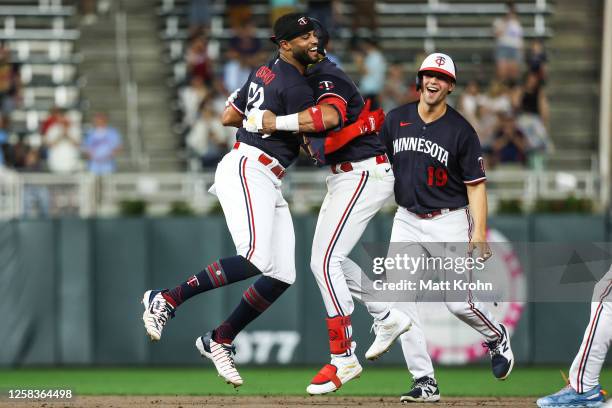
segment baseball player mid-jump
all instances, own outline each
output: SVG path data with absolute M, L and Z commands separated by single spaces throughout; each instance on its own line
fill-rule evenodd
M 143 320 L 147 333 L 152 340 L 159 340 L 164 326 L 181 304 L 195 295 L 255 276 L 260 276 L 244 293 L 239 304 L 229 317 L 215 329 L 196 339 L 196 347 L 204 357 L 212 360 L 220 376 L 236 387 L 244 382 L 235 367 L 233 359 L 234 347 L 232 343 L 237 334 L 262 313 L 294 282 L 296 273 L 294 255 L 295 238 L 292 221 L 288 206 L 281 193 L 281 181 L 286 169 L 298 156 L 301 137 L 280 128 L 269 136 L 238 129 L 235 148 L 223 157 L 216 170 L 213 190 L 221 203 L 229 230 L 237 250 L 237 255 L 215 261 L 173 289 L 146 291 L 143 298 L 144 307 Z M 304 122 L 310 123 L 311 131 L 321 131 L 338 126 L 339 118 L 336 109 L 328 105 L 315 105 L 313 94 L 303 75 L 307 65 L 317 61 L 317 42 L 312 21 L 302 14 L 292 13 L 280 17 L 274 24 L 275 39 L 279 49 L 279 57 L 253 71 L 244 86 L 230 97 L 222 119 L 224 125 L 239 127 L 251 109 L 267 109 L 280 115 L 285 115 L 306 110 Z
M 579 351 L 572 363 L 569 376 L 569 384 L 557 393 L 538 399 L 537 404 L 541 408 L 564 407 L 599 407 L 604 405 L 604 396 L 599 380 L 601 370 L 612 341 L 612 265 L 607 273 L 595 286 L 591 306 L 590 320 L 585 332 Z
M 425 57 L 417 76 L 417 87 L 420 93 L 419 101 L 401 106 L 389 112 L 381 131 L 381 136 L 392 162 L 395 179 L 395 197 L 399 206 L 395 216 L 391 236 L 392 246 L 399 242 L 405 248 L 418 251 L 425 256 L 444 257 L 455 246 L 442 244 L 467 242 L 470 249 L 475 250 L 485 259 L 492 255 L 486 240 L 487 201 L 485 183 L 486 179 L 479 140 L 474 130 L 462 116 L 447 104 L 447 96 L 455 87 L 456 76 L 454 63 L 448 55 L 435 53 Z M 404 302 L 397 305 L 414 321 L 412 329 L 400 337 L 404 354 L 409 370 L 415 379 L 412 389 L 401 397 L 402 402 L 427 402 L 439 400 L 440 396 L 430 356 L 427 352 L 425 338 L 418 319 L 415 302 Z M 453 314 L 483 335 L 491 356 L 493 373 L 497 379 L 505 379 L 511 372 L 514 362 L 508 333 L 504 325 L 497 322 L 489 312 L 468 293 L 466 302 L 446 301 L 447 307 Z
M 321 207 L 313 240 L 311 259 L 311 268 L 319 286 L 327 312 L 327 325 L 331 355 L 331 363 L 324 366 L 313 379 L 307 389 L 309 394 L 324 394 L 337 390 L 345 383 L 359 376 L 362 368 L 355 354 L 356 343 L 352 339 L 351 315 L 354 308 L 351 292 L 360 293 L 362 278 L 360 268 L 347 257 L 360 238 L 368 223 L 393 194 L 394 177 L 384 147 L 376 132 L 372 131 L 354 138 L 333 153 L 327 150 L 316 155 L 317 159 L 329 165 L 330 173 L 326 181 L 328 191 Z M 321 26 L 319 34 L 321 60 L 307 69 L 308 82 L 315 93 L 316 102 L 332 104 L 339 111 L 343 124 L 350 126 L 357 121 L 364 107 L 364 100 L 352 80 L 330 60 L 325 57 L 326 30 Z M 372 302 L 365 305 L 375 319 L 376 339 L 365 354 L 367 359 L 375 359 L 388 350 L 396 339 L 411 327 L 410 319 L 397 309 L 392 309 L 384 302 Z M 258 130 L 265 132 L 275 131 L 277 122 L 287 120 L 265 111 L 263 115 L 253 112 L 254 121 L 262 124 Z M 331 142 L 338 138 L 331 136 L 325 143 Z M 289 130 L 305 130 L 297 126 Z M 310 143 L 314 143 L 316 138 L 312 135 Z

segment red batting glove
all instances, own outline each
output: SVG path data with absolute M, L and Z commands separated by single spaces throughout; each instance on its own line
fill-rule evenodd
M 325 154 L 331 153 L 339 149 L 355 138 L 364 135 L 380 131 L 384 122 L 385 116 L 383 109 L 379 109 L 370 112 L 369 109 L 370 104 L 368 100 L 356 122 L 335 132 L 328 132 L 325 142 Z

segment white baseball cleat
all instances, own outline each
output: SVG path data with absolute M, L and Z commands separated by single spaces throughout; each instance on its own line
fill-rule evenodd
M 243 385 L 243 380 L 235 367 L 233 356 L 235 353 L 235 346 L 215 342 L 212 338 L 212 332 L 208 332 L 203 336 L 197 337 L 195 345 L 202 356 L 211 360 L 214 364 L 219 376 L 223 378 L 227 384 L 232 384 L 235 388 Z
M 411 319 L 402 312 L 396 309 L 391 309 L 387 317 L 381 321 L 375 321 L 373 327 L 376 337 L 372 344 L 365 354 L 366 359 L 370 360 L 374 360 L 378 358 L 383 354 L 388 351 L 398 337 L 411 329 L 412 323 Z
M 174 309 L 166 300 L 162 295 L 162 290 L 149 290 L 144 293 L 142 301 L 144 308 L 144 312 L 142 317 L 146 331 L 152 341 L 156 341 L 160 340 L 164 326 L 170 318 L 174 318 Z
M 331 363 L 324 366 L 314 378 L 306 390 L 309 395 L 321 395 L 336 391 L 344 384 L 351 380 L 359 377 L 363 369 L 354 353 L 353 355 L 346 357 L 340 357 L 332 356 Z

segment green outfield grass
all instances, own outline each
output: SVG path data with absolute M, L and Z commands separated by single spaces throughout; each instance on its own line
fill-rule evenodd
M 94 368 L 0 369 L 0 390 L 19 388 L 24 389 L 45 389 L 54 388 L 71 389 L 78 395 L 273 395 L 305 395 L 305 388 L 317 368 L 244 368 L 240 371 L 246 383 L 237 392 L 222 382 L 211 368 L 158 368 Z M 465 368 L 438 368 L 437 376 L 443 395 L 450 396 L 539 396 L 559 390 L 564 384 L 558 368 L 546 367 L 536 367 L 516 368 L 510 378 L 503 382 L 494 379 L 487 367 L 469 367 Z M 361 378 L 346 385 L 335 395 L 393 396 L 409 388 L 410 382 L 406 369 L 400 368 L 366 367 Z M 612 369 L 606 369 L 602 374 L 601 382 L 604 387 L 612 387 Z

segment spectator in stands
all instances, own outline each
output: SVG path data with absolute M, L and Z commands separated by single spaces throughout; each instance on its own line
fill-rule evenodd
M 60 120 L 64 114 L 61 108 L 57 106 L 52 106 L 49 110 L 47 117 L 42 121 L 40 131 L 43 136 L 47 134 L 49 128 Z
M 473 126 L 476 131 L 479 138 L 482 149 L 485 156 L 485 164 L 487 164 L 487 160 L 491 153 L 494 136 L 499 127 L 500 121 L 500 115 L 482 103 L 478 105 L 477 110 L 476 120 Z
M 527 73 L 523 84 L 516 89 L 513 96 L 513 102 L 515 109 L 519 114 L 517 120 L 518 126 L 526 136 L 529 153 L 529 160 L 532 168 L 541 168 L 542 164 L 543 154 L 552 151 L 553 147 L 548 135 L 549 111 L 549 105 L 547 97 L 539 78 L 539 73 L 531 71 Z
M 378 27 L 377 20 L 377 14 L 374 0 L 358 0 L 351 2 L 353 7 L 352 20 L 352 25 L 351 25 L 353 36 L 351 39 L 351 48 L 355 49 L 360 41 L 358 39 L 361 34 L 365 38 L 374 38 Z
M 191 40 L 186 57 L 188 79 L 190 79 L 194 76 L 200 76 L 206 85 L 211 83 L 213 78 L 213 73 L 212 60 L 208 54 L 208 44 L 207 39 L 203 36 L 194 36 Z
M 121 136 L 116 128 L 109 126 L 108 117 L 103 113 L 99 112 L 94 115 L 93 127 L 87 131 L 81 148 L 85 156 L 88 160 L 88 168 L 91 173 L 98 175 L 110 174 L 116 170 L 116 164 L 115 160 L 122 148 Z
M 228 50 L 226 56 L 227 61 L 224 66 L 223 77 L 225 88 L 230 92 L 242 86 L 247 79 L 252 69 L 258 65 L 262 59 L 262 45 L 260 40 L 256 36 L 255 27 L 252 23 L 248 23 L 234 30 L 234 35 L 230 40 Z
M 478 122 L 479 106 L 483 104 L 483 96 L 480 92 L 478 82 L 472 78 L 467 84 L 462 94 L 460 95 L 457 108 L 470 123 L 473 127 L 477 128 Z
M 536 39 L 532 41 L 528 50 L 526 60 L 529 72 L 532 72 L 536 74 L 541 84 L 544 84 L 547 78 L 547 55 L 545 50 L 543 41 L 540 39 Z
M 512 114 L 512 99 L 510 89 L 502 82 L 496 79 L 490 82 L 488 91 L 483 100 L 487 107 L 496 114 Z
M 0 113 L 7 115 L 11 113 L 17 105 L 19 105 L 21 101 L 21 87 L 20 68 L 19 64 L 12 62 L 10 49 L 3 40 L 0 44 Z
M 190 84 L 179 91 L 179 102 L 183 113 L 182 124 L 184 129 L 189 130 L 199 117 L 199 112 L 198 107 L 210 91 L 200 76 L 193 76 L 191 80 Z
M 25 183 L 23 187 L 23 215 L 26 217 L 48 217 L 50 206 L 50 192 L 48 187 L 44 185 Z M 19 167 L 21 172 L 33 172 L 38 173 L 44 171 L 44 166 L 39 149 L 32 146 L 27 146 L 24 152 L 23 166 Z
M 226 8 L 230 26 L 233 29 L 243 26 L 246 23 L 252 21 L 252 11 L 251 6 L 249 0 L 226 0 Z
M 320 21 L 327 30 L 331 37 L 335 38 L 339 22 L 340 12 L 339 14 L 340 0 L 309 0 L 307 3 L 307 11 L 308 15 Z
M 372 109 L 377 109 L 380 105 L 379 96 L 384 87 L 387 64 L 384 56 L 378 47 L 378 43 L 372 38 L 362 41 L 361 51 L 353 53 L 356 66 L 361 76 L 359 83 L 360 90 L 365 99 L 372 99 Z
M 188 16 L 189 32 L 190 37 L 203 34 L 208 33 L 210 27 L 211 15 L 211 2 L 208 0 L 189 0 Z
M 0 113 L 0 168 L 6 167 L 5 158 L 5 152 L 8 152 L 9 146 L 9 135 L 7 125 L 8 121 L 7 121 L 5 116 Z
M 97 20 L 96 10 L 97 6 L 97 0 L 80 0 L 80 9 L 82 17 L 82 24 L 86 25 L 90 25 L 94 24 Z
M 494 21 L 494 32 L 496 39 L 495 53 L 496 69 L 498 79 L 511 84 L 519 78 L 523 54 L 523 29 L 516 13 L 515 5 L 511 2 L 507 3 L 508 12 L 503 18 L 499 18 Z
M 502 116 L 501 123 L 499 129 L 495 134 L 492 147 L 493 159 L 493 164 L 525 164 L 527 149 L 527 143 L 523 134 L 516 125 L 514 117 L 506 114 Z
M 187 145 L 190 150 L 197 155 L 201 163 L 202 167 L 207 168 L 215 167 L 219 161 L 228 150 L 228 146 L 227 133 L 218 117 L 220 117 L 213 107 L 211 101 L 212 97 L 207 97 L 200 106 L 200 118 L 192 128 L 187 138 Z
M 45 141 L 48 154 L 48 167 L 51 172 L 58 173 L 70 173 L 76 171 L 80 168 L 80 132 L 77 126 L 71 123 L 67 116 L 63 114 L 59 121 L 48 129 L 47 136 Z
M 383 110 L 386 112 L 394 108 L 409 102 L 412 96 L 408 85 L 406 81 L 406 76 L 400 63 L 394 63 L 389 66 L 388 76 L 387 74 L 384 89 L 384 90 L 381 94 L 381 102 Z

